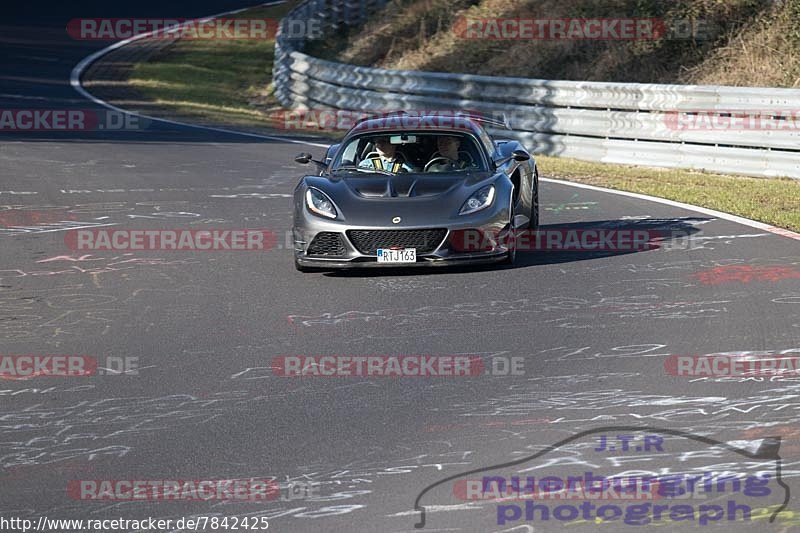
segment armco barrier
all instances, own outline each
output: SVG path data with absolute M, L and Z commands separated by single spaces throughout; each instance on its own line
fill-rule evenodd
M 281 37 L 291 20 L 318 20 L 327 36 L 347 27 L 359 25 L 372 13 L 384 6 L 388 0 L 308 0 L 294 9 L 282 21 L 277 38 L 273 76 L 276 96 L 284 107 L 330 108 L 358 111 L 402 109 L 464 109 L 508 116 L 512 131 L 492 132 L 521 140 L 536 153 L 594 161 L 698 169 L 744 175 L 800 178 L 800 90 L 738 87 L 559 81 L 381 69 L 355 66 L 322 60 L 303 53 L 305 40 Z M 704 120 L 721 121 L 730 120 L 730 112 L 764 116 L 762 127 L 703 128 L 679 126 L 696 119 L 698 111 Z M 771 119 L 776 112 L 781 118 Z

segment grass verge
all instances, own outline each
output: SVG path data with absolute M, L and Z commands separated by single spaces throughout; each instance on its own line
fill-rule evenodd
M 274 56 L 274 40 L 265 40 L 180 40 L 149 60 L 135 64 L 128 82 L 144 98 L 179 115 L 196 118 L 202 121 L 226 125 L 270 127 L 274 119 L 270 112 L 280 108 L 271 93 L 270 83 Z M 271 7 L 255 8 L 226 18 L 251 18 L 280 19 L 299 2 L 294 1 Z
M 800 232 L 800 181 L 788 178 L 763 178 L 732 176 L 687 170 L 661 169 L 634 166 L 587 162 L 573 159 L 538 156 L 537 160 L 542 176 L 579 182 L 604 187 L 650 195 L 726 212 Z
M 270 129 L 276 127 L 274 111 L 280 109 L 270 91 L 274 41 L 212 41 L 188 40 L 178 42 L 159 55 L 135 66 L 130 81 L 140 94 L 176 114 L 222 125 Z M 800 232 L 800 180 L 748 178 L 685 170 L 669 170 L 644 167 L 587 162 L 570 159 L 539 156 L 537 160 L 543 176 L 556 178 L 656 196 L 731 213 Z M 279 18 L 293 7 L 296 1 L 279 6 L 255 9 L 240 13 L 238 17 Z

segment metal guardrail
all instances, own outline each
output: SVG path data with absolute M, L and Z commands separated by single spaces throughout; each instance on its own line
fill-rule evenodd
M 696 169 L 757 176 L 800 178 L 800 90 L 738 87 L 559 81 L 428 72 L 388 70 L 342 64 L 318 59 L 303 53 L 306 40 L 282 38 L 281 31 L 291 20 L 318 20 L 326 36 L 347 27 L 358 25 L 386 4 L 388 0 L 307 0 L 283 18 L 276 43 L 273 77 L 277 98 L 286 107 L 328 108 L 358 111 L 405 109 L 465 109 L 490 114 L 506 114 L 513 131 L 502 130 L 495 133 L 522 141 L 536 153 L 594 161 Z M 746 113 L 750 126 L 718 127 L 737 113 Z

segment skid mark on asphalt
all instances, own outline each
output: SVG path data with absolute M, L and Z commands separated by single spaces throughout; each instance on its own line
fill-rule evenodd
M 615 272 L 622 271 L 636 273 L 640 272 L 647 273 L 678 271 L 696 272 L 701 270 L 738 265 L 756 265 L 768 263 L 773 264 L 777 263 L 788 267 L 800 266 L 800 259 L 797 255 L 788 257 L 768 258 L 751 257 L 747 258 L 705 259 L 641 263 L 613 264 L 601 264 L 589 267 L 588 272 L 601 272 L 611 270 Z
M 148 294 L 167 292 L 175 295 L 174 301 L 179 301 L 178 296 L 188 297 L 194 295 L 205 297 L 213 292 L 186 285 L 167 289 L 134 289 L 127 298 L 118 294 L 105 294 L 88 291 L 84 282 L 47 289 L 17 289 L 0 293 L 0 338 L 5 344 L 22 343 L 29 345 L 33 342 L 58 347 L 64 342 L 94 336 L 108 335 L 113 328 L 128 330 L 149 327 L 146 320 L 151 311 L 145 300 Z M 145 259 L 139 258 L 116 262 L 127 266 L 108 266 L 84 269 L 74 265 L 64 270 L 48 270 L 29 272 L 19 270 L 9 271 L 0 271 L 0 278 L 14 279 L 31 275 L 55 276 L 58 280 L 63 275 L 73 275 L 81 273 L 95 274 L 148 266 L 181 266 L 188 264 L 185 260 L 166 262 L 159 259 Z M 177 315 L 186 321 L 198 318 L 197 309 L 179 307 Z M 147 274 L 151 284 L 161 272 Z M 168 277 L 167 282 L 174 285 L 174 280 Z
M 561 320 L 572 311 L 575 316 L 596 316 L 597 311 L 619 318 L 661 318 L 682 319 L 717 316 L 727 311 L 727 305 L 735 302 L 730 299 L 717 299 L 697 301 L 670 301 L 655 294 L 630 296 L 582 298 L 568 297 L 553 297 L 537 300 L 525 298 L 516 300 L 493 300 L 485 302 L 468 302 L 446 306 L 428 306 L 406 309 L 385 309 L 374 311 L 353 310 L 341 312 L 327 312 L 316 315 L 288 315 L 287 323 L 299 332 L 306 328 L 316 328 L 332 326 L 350 326 L 357 324 L 415 325 L 421 329 L 459 329 L 458 321 L 498 317 L 512 318 L 516 315 L 527 315 L 531 313 L 556 313 Z M 449 325 L 431 322 L 438 319 L 447 321 Z

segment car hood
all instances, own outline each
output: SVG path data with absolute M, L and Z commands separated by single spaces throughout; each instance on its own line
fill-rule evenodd
M 420 173 L 412 172 L 389 175 L 377 173 L 363 173 L 340 174 L 325 178 L 333 185 L 342 183 L 350 193 L 365 198 L 407 198 L 430 197 L 448 194 L 462 187 L 468 187 L 484 180 L 492 174 L 488 172 L 460 172 Z
M 406 173 L 393 176 L 368 174 L 359 176 L 350 176 L 342 178 L 348 189 L 354 194 L 366 198 L 390 198 L 413 197 L 438 196 L 458 187 L 466 181 L 464 177 L 450 174 L 435 176 L 420 174 L 412 174 Z
M 389 212 L 400 216 L 410 224 L 423 224 L 457 215 L 458 211 L 469 196 L 479 188 L 495 181 L 500 176 L 487 172 L 461 173 L 456 172 L 435 174 L 405 173 L 391 176 L 387 175 L 361 173 L 357 175 L 341 174 L 330 176 L 305 176 L 305 185 L 320 189 L 331 198 L 346 221 L 356 224 L 369 224 L 376 220 L 383 220 Z

